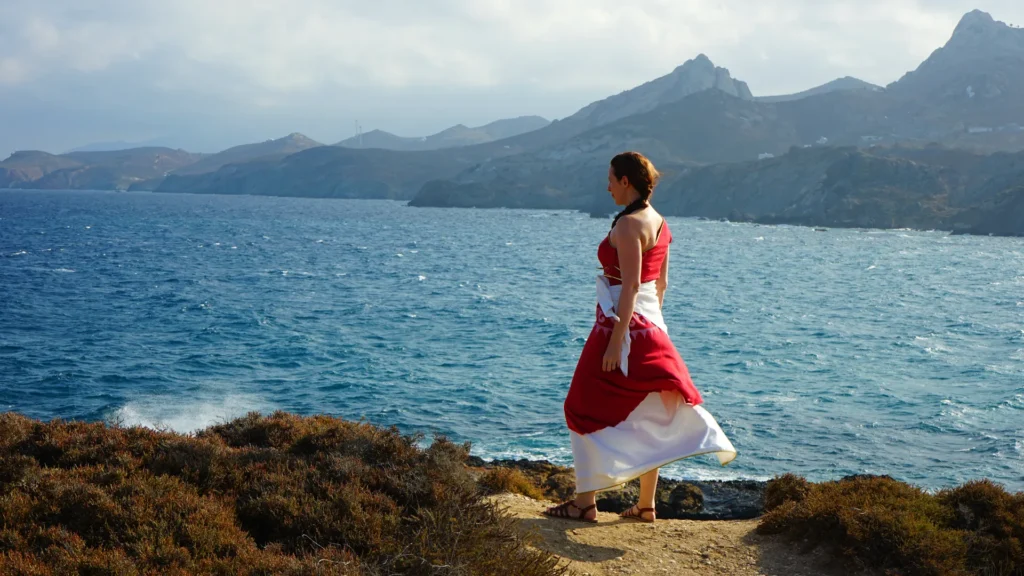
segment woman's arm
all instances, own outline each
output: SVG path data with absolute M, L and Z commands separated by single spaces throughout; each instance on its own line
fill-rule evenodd
M 619 367 L 622 342 L 627 335 L 641 281 L 642 238 L 642 223 L 631 218 L 623 218 L 611 233 L 612 242 L 617 251 L 622 283 L 621 291 L 615 312 L 621 320 L 615 324 L 604 358 L 603 369 L 608 372 Z
M 659 302 L 659 308 L 663 307 L 663 301 L 665 292 L 667 289 L 668 282 L 669 262 L 670 247 L 667 247 L 665 257 L 661 268 L 660 275 L 656 283 L 657 294 Z

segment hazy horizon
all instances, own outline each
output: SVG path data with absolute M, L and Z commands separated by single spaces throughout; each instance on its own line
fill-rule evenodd
M 1018 1 L 902 0 L 875 2 L 793 0 L 758 2 L 726 0 L 713 7 L 694 1 L 645 0 L 630 8 L 607 1 L 568 0 L 553 8 L 541 2 L 442 0 L 430 6 L 386 0 L 373 5 L 309 0 L 298 5 L 273 1 L 254 6 L 235 0 L 210 5 L 194 0 L 168 4 L 99 0 L 86 9 L 64 0 L 41 4 L 27 0 L 9 0 L 0 6 L 0 156 L 31 148 L 57 153 L 99 141 L 152 142 L 207 153 L 299 132 L 328 145 L 354 135 L 357 121 L 365 132 L 378 128 L 403 136 L 425 136 L 456 124 L 480 125 L 503 118 L 531 115 L 562 119 L 587 104 L 659 77 L 702 52 L 748 85 L 756 96 L 798 92 L 847 75 L 883 86 L 899 79 L 947 41 L 962 14 L 978 8 L 1009 24 L 1024 24 L 1024 4 Z

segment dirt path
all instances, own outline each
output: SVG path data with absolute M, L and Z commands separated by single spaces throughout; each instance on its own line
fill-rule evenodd
M 661 520 L 651 524 L 619 519 L 617 515 L 600 513 L 598 525 L 546 518 L 540 512 L 552 503 L 541 502 L 518 495 L 509 494 L 493 497 L 494 501 L 520 522 L 522 529 L 538 535 L 540 539 L 536 546 L 562 558 L 576 575 L 598 576 L 627 574 L 644 575 L 814 576 L 829 576 L 850 575 L 849 571 L 828 565 L 822 553 L 799 554 L 794 547 L 775 538 L 756 535 L 757 521 L 707 521 Z

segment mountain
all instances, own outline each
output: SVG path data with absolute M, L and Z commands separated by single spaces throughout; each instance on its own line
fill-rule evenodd
M 949 42 L 916 71 L 884 90 L 855 79 L 842 79 L 791 97 L 752 99 L 712 88 L 541 146 L 474 166 L 446 182 L 429 182 L 411 203 L 418 206 L 486 206 L 587 209 L 589 203 L 602 201 L 604 166 L 617 151 L 640 149 L 659 165 L 668 167 L 667 178 L 686 165 L 748 161 L 783 154 L 792 146 L 850 145 L 859 146 L 923 146 L 933 141 L 981 153 L 1024 150 L 1024 129 L 1016 121 L 1024 122 L 1024 67 L 1020 39 L 1024 32 L 996 22 L 981 12 L 966 15 Z M 971 102 L 962 90 L 950 101 L 939 86 L 962 84 L 968 76 L 978 86 L 1002 86 Z M 700 57 L 689 65 L 694 69 L 708 69 Z M 976 129 L 979 114 L 988 116 L 989 123 Z M 601 102 L 583 110 L 602 110 Z M 666 85 L 665 78 L 651 84 Z
M 37 151 L 17 152 L 0 163 L 0 187 L 43 189 L 126 189 L 134 183 L 160 177 L 169 172 L 196 162 L 202 156 L 184 151 L 153 147 L 116 151 L 90 152 L 79 152 L 57 155 Z
M 733 79 L 727 69 L 715 66 L 706 55 L 700 54 L 695 58 L 688 61 L 674 69 L 671 73 L 602 100 L 591 103 L 565 119 L 555 121 L 547 128 L 531 134 L 537 136 L 530 143 L 533 148 L 565 140 L 591 129 L 606 125 L 623 118 L 651 111 L 661 106 L 677 102 L 691 95 L 711 89 L 715 89 L 743 100 L 753 100 L 752 94 L 746 83 Z
M 893 110 L 894 114 L 906 116 L 906 121 L 921 131 L 936 134 L 953 131 L 982 133 L 986 130 L 997 131 L 1013 124 L 1017 129 L 1024 121 L 1024 29 L 1013 28 L 982 11 L 974 11 L 964 16 L 945 45 L 935 51 L 918 68 L 887 87 L 887 93 L 901 105 Z
M 794 94 L 786 95 L 755 97 L 758 102 L 772 103 L 798 100 L 813 96 L 839 91 L 849 91 L 862 90 L 874 92 L 882 90 L 882 88 L 873 84 L 851 77 L 847 76 L 814 88 Z
M 495 141 L 519 135 L 546 127 L 551 122 L 538 116 L 524 116 L 522 117 L 499 120 L 483 126 L 472 128 L 459 124 L 436 134 L 420 138 L 401 137 L 384 131 L 376 130 L 344 140 L 335 145 L 351 148 L 374 148 L 411 151 L 416 150 L 432 150 L 471 145 Z
M 622 118 L 651 111 L 660 106 L 676 102 L 692 94 L 713 88 L 744 100 L 752 100 L 752 95 L 746 83 L 733 79 L 727 69 L 716 67 L 706 55 L 700 54 L 694 59 L 688 61 L 669 74 L 626 91 L 589 105 L 564 120 L 564 124 L 584 124 L 589 128 L 608 124 Z

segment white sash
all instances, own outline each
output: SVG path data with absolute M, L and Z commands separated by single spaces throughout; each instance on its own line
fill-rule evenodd
M 667 334 L 667 328 L 665 324 L 657 294 L 656 282 L 652 281 L 641 284 L 638 292 L 634 311 L 647 319 Z M 605 316 L 617 321 L 622 321 L 616 313 L 616 308 L 621 292 L 621 285 L 611 285 L 606 277 L 602 275 L 597 275 L 597 301 Z M 623 374 L 628 376 L 628 358 L 630 350 L 631 335 L 628 328 L 622 342 L 622 348 L 620 358 L 620 368 Z

